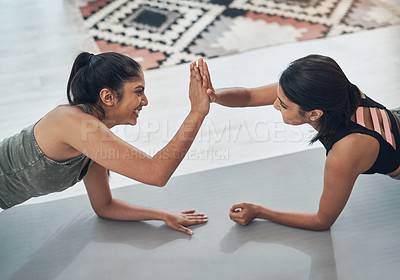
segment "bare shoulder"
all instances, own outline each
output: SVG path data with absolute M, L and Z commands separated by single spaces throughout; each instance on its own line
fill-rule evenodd
M 47 114 L 45 117 L 49 116 L 51 118 L 57 120 L 62 119 L 67 120 L 71 119 L 75 119 L 80 120 L 78 119 L 94 118 L 94 117 L 84 112 L 85 111 L 81 108 L 76 106 L 66 105 L 59 105 Z
M 73 148 L 71 144 L 75 141 L 79 141 L 82 137 L 83 130 L 82 127 L 85 127 L 85 124 L 90 124 L 98 126 L 102 124 L 98 119 L 86 113 L 79 107 L 67 105 L 62 105 L 55 108 L 44 116 L 36 125 L 34 129 L 34 135 L 39 146 L 46 155 L 52 159 L 62 161 L 71 158 L 80 154 L 77 150 Z
M 370 168 L 374 163 L 379 153 L 379 144 L 378 140 L 371 136 L 366 134 L 357 133 L 353 133 L 345 137 L 334 144 L 332 148 L 329 152 L 326 162 L 326 167 L 327 167 L 339 170 L 350 169 L 354 172 L 360 174 L 364 172 Z
M 53 111 L 51 111 L 48 115 L 51 120 L 53 126 L 57 126 L 53 128 L 58 131 L 61 137 L 69 142 L 68 139 L 75 137 L 81 138 L 81 134 L 85 132 L 88 129 L 95 127 L 96 129 L 103 128 L 107 131 L 109 131 L 101 121 L 96 117 L 85 112 L 82 108 L 76 106 L 64 105 L 56 107 Z
M 65 134 L 66 131 L 69 131 L 77 126 L 81 126 L 83 122 L 84 123 L 90 122 L 91 123 L 101 123 L 100 120 L 93 116 L 84 112 L 82 108 L 76 106 L 66 105 L 60 105 L 55 108 L 44 116 L 38 124 L 39 127 L 43 127 L 50 128 L 54 132 L 60 131 L 61 133 Z

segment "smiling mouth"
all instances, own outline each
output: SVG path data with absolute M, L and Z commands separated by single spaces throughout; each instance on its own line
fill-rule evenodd
M 137 117 L 139 117 L 139 114 L 141 109 L 135 109 L 134 111 L 134 115 Z

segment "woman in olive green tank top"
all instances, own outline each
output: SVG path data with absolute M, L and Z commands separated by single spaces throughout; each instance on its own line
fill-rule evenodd
M 199 74 L 207 65 L 201 60 L 190 65 L 190 76 L 189 97 L 192 109 L 175 135 L 165 147 L 152 157 L 120 139 L 109 130 L 116 125 L 136 125 L 141 109 L 149 103 L 144 92 L 145 86 L 144 76 L 139 64 L 129 57 L 115 53 L 104 53 L 96 55 L 83 52 L 75 59 L 69 79 L 67 89 L 68 105 L 56 107 L 35 124 L 17 134 L 0 142 L 0 207 L 6 209 L 23 202 L 29 198 L 63 190 L 83 179 L 92 207 L 97 215 L 109 219 L 134 221 L 145 220 L 163 220 L 168 226 L 188 234 L 194 233 L 186 226 L 207 222 L 207 217 L 192 210 L 176 213 L 163 210 L 132 205 L 112 198 L 108 178 L 108 170 L 147 184 L 161 187 L 165 185 L 188 151 L 205 117 L 209 111 L 210 102 L 207 93 L 208 81 Z

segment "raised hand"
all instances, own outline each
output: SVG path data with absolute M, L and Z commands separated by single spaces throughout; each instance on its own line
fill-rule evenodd
M 251 222 L 251 221 L 257 217 L 257 214 L 256 205 L 249 203 L 238 203 L 240 204 L 233 205 L 230 210 L 230 219 L 244 226 Z
M 205 116 L 208 114 L 210 106 L 210 102 L 209 98 L 207 94 L 207 89 L 208 83 L 207 76 L 201 76 L 199 68 L 196 64 L 196 62 L 190 63 L 190 78 L 189 93 L 189 97 L 191 104 L 191 111 L 199 113 Z
M 192 235 L 193 231 L 186 227 L 187 226 L 204 223 L 208 221 L 208 217 L 206 216 L 202 213 L 195 213 L 195 210 L 190 210 L 179 213 L 169 212 L 168 211 L 163 221 L 170 227 L 176 230 Z
M 215 102 L 217 98 L 214 88 L 212 84 L 210 75 L 207 63 L 201 58 L 198 61 L 198 65 L 200 73 L 201 76 L 206 78 L 207 82 L 207 95 L 209 96 L 210 102 Z

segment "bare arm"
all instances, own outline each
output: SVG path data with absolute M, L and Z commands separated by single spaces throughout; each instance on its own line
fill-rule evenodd
M 216 90 L 213 96 L 210 96 L 210 99 L 219 104 L 224 106 L 231 107 L 246 107 L 257 106 L 272 105 L 277 97 L 277 83 L 273 84 L 255 88 L 242 88 L 238 87 L 232 88 L 224 88 Z
M 185 226 L 207 222 L 207 217 L 202 214 L 198 214 L 193 210 L 186 211 L 181 213 L 170 212 L 162 209 L 158 209 L 134 205 L 128 203 L 117 199 L 112 198 L 111 192 L 108 182 L 108 177 L 106 169 L 93 161 L 90 167 L 87 174 L 84 178 L 84 182 L 92 207 L 97 215 L 104 218 L 119 220 L 135 221 L 152 220 L 162 220 L 168 224 L 172 228 L 190 234 L 194 233 Z
M 257 106 L 272 105 L 277 98 L 277 89 L 278 83 L 275 83 L 255 88 L 245 88 L 239 87 L 227 88 L 223 88 L 215 90 L 212 84 L 208 66 L 203 60 L 199 60 L 199 64 L 203 66 L 200 69 L 201 76 L 206 78 L 208 85 L 207 84 L 208 89 L 207 93 L 210 97 L 211 101 L 227 107 L 246 107 Z
M 75 113 L 67 117 L 71 120 L 66 124 L 62 118 L 59 122 L 64 124 L 64 130 L 69 132 L 62 137 L 66 143 L 106 168 L 128 177 L 150 185 L 164 186 L 167 182 L 188 151 L 209 109 L 209 99 L 206 93 L 206 82 L 202 80 L 198 69 L 192 63 L 191 68 L 191 78 L 189 92 L 189 96 L 192 105 L 191 110 L 176 134 L 168 144 L 153 157 L 151 157 L 125 142 L 112 133 L 104 124 L 94 117 L 82 113 L 78 117 Z
M 255 218 L 259 218 L 268 220 L 289 226 L 311 230 L 322 230 L 329 229 L 333 224 L 341 213 L 347 202 L 357 177 L 363 172 L 369 169 L 375 161 L 379 150 L 379 145 L 376 140 L 369 136 L 364 135 L 358 136 L 353 134 L 336 143 L 330 152 L 326 161 L 324 177 L 324 189 L 320 200 L 318 212 L 314 213 L 296 212 L 285 212 L 272 210 L 265 207 L 248 203 L 235 204 L 231 209 L 230 215 L 233 220 L 241 224 L 245 225 Z

